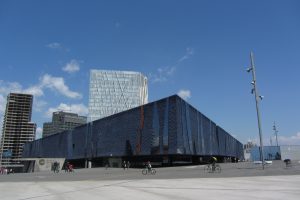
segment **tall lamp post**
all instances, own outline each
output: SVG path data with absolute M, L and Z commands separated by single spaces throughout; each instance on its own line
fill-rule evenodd
M 259 131 L 260 147 L 260 158 L 262 162 L 262 167 L 264 170 L 264 162 L 263 145 L 262 134 L 261 123 L 260 116 L 259 105 L 259 101 L 263 99 L 263 96 L 260 96 L 258 93 L 257 85 L 256 80 L 255 68 L 254 63 L 253 52 L 250 53 L 251 66 L 248 69 L 247 67 L 247 72 L 252 72 L 252 78 L 253 78 L 251 83 L 253 86 L 251 93 L 255 95 L 256 109 L 257 113 L 258 127 Z
M 278 130 L 277 130 L 275 122 L 274 123 L 273 128 L 275 136 L 277 148 L 279 146 L 278 143 Z

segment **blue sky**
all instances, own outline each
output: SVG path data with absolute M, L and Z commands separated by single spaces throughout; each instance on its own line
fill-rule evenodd
M 245 70 L 250 63 L 249 52 L 254 51 L 258 89 L 260 94 L 266 97 L 260 103 L 264 143 L 269 144 L 274 132 L 271 128 L 276 120 L 280 144 L 300 144 L 300 118 L 299 111 L 300 95 L 299 91 L 300 87 L 299 77 L 300 73 L 300 2 L 296 0 L 276 1 L 240 1 L 236 0 L 220 1 L 191 1 L 158 0 L 94 1 L 36 1 L 26 1 L 0 0 L 0 113 L 3 118 L 7 93 L 15 91 L 34 93 L 34 103 L 32 119 L 38 126 L 37 137 L 40 137 L 43 122 L 51 121 L 51 112 L 58 109 L 76 112 L 87 116 L 89 73 L 89 69 L 105 69 L 139 71 L 149 78 L 149 102 L 174 94 L 180 94 L 191 104 L 238 139 L 245 144 L 249 139 L 257 141 L 258 132 L 254 96 L 250 93 L 252 77 Z

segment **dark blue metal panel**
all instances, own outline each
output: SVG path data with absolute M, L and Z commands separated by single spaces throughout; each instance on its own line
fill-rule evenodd
M 243 151 L 242 144 L 225 131 L 178 96 L 172 96 L 167 98 L 139 107 L 110 116 L 76 128 L 71 131 L 67 131 L 25 144 L 23 154 L 24 157 L 65 157 L 69 159 L 76 159 L 113 156 L 146 155 L 164 155 L 168 154 L 199 155 L 206 156 L 211 155 L 230 156 L 243 158 Z M 139 145 L 141 145 L 140 151 L 137 151 Z M 139 135 L 142 140 L 137 140 Z
M 168 142 L 169 144 L 168 149 L 168 153 L 171 154 L 176 154 L 177 152 L 177 146 L 178 126 L 178 118 L 177 120 L 178 114 L 177 116 L 178 110 L 177 103 L 176 103 L 178 99 L 173 97 L 169 98 L 168 99 L 169 103 L 168 120 Z
M 163 132 L 163 140 L 162 138 L 163 143 L 162 146 L 163 144 L 163 149 L 162 153 L 164 154 L 168 154 L 169 146 L 169 98 L 167 98 L 165 104 L 164 109 L 165 107 L 164 111 L 163 126 L 162 124 Z
M 191 126 L 191 117 L 190 113 L 191 107 L 186 102 L 182 102 L 184 103 L 186 112 L 185 112 L 186 128 L 186 132 L 188 141 L 187 145 L 188 143 L 189 154 L 194 154 L 193 147 L 193 142 Z
M 151 143 L 152 145 L 151 152 L 152 156 L 154 154 L 159 154 L 160 152 L 160 143 L 159 124 L 159 118 L 157 106 L 157 104 L 155 101 L 153 108 L 153 113 L 152 128 L 153 126 L 152 139 Z
M 212 155 L 211 151 L 211 147 L 210 134 L 211 133 L 210 130 L 211 126 L 210 123 L 211 123 L 209 119 L 206 116 L 202 115 L 202 124 L 203 138 L 204 150 L 203 155 Z
M 224 156 L 226 156 L 226 133 L 222 128 L 218 126 L 217 129 L 218 144 L 219 146 L 219 155 Z
M 211 142 L 212 146 L 211 147 L 212 155 L 219 155 L 219 147 L 217 135 L 217 127 L 215 123 L 211 121 Z
M 176 115 L 177 133 L 177 138 L 176 153 L 179 154 L 184 154 L 185 152 L 185 144 L 183 132 L 184 130 L 182 119 L 182 112 L 181 99 L 177 99 L 176 102 L 176 106 L 177 110 Z

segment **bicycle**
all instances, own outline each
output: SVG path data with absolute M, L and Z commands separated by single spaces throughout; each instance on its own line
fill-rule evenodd
M 148 169 L 147 167 L 142 170 L 142 174 L 145 175 L 149 174 L 154 175 L 156 174 L 156 170 L 152 168 L 150 169 Z
M 210 163 L 208 166 L 207 164 L 204 168 L 204 171 L 207 173 L 220 173 L 221 172 L 221 168 L 220 165 L 216 164 L 214 168 L 213 167 Z

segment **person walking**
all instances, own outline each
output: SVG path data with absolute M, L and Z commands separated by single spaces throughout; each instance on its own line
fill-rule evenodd
M 126 168 L 126 161 L 123 161 L 123 162 L 122 166 L 125 171 Z
M 107 160 L 105 163 L 105 169 L 107 170 L 108 169 L 109 163 Z

